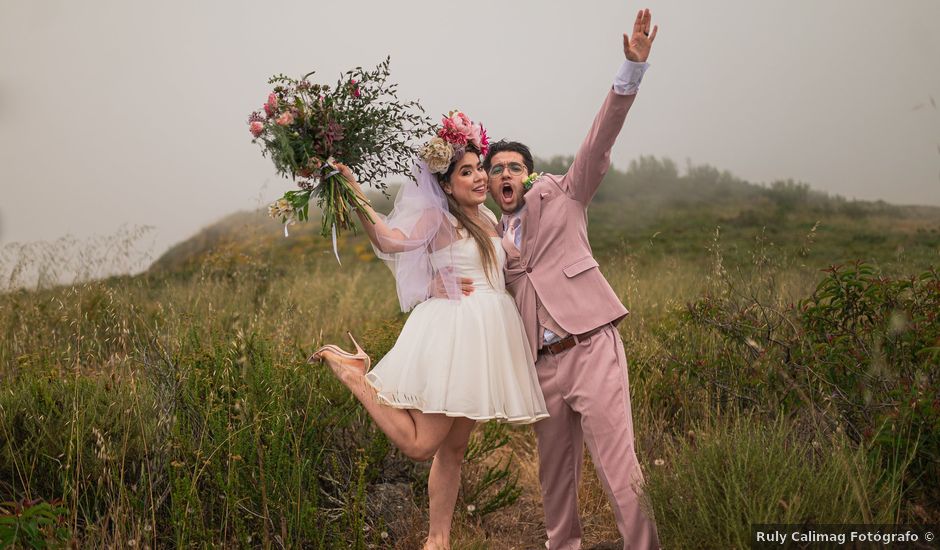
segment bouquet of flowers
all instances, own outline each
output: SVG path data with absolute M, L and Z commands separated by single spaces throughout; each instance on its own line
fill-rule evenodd
M 322 236 L 332 235 L 335 253 L 337 236 L 342 230 L 353 229 L 351 211 L 361 205 L 348 183 L 334 167 L 334 162 L 342 162 L 357 172 L 360 178 L 385 190 L 384 178 L 391 174 L 408 175 L 416 152 L 413 143 L 431 132 L 431 125 L 416 101 L 400 102 L 396 95 L 396 84 L 388 84 L 390 59 L 386 59 L 370 72 L 359 67 L 344 73 L 333 87 L 307 81 L 313 71 L 298 80 L 282 75 L 273 76 L 268 82 L 274 86 L 261 110 L 251 113 L 247 122 L 254 142 L 261 145 L 263 155 L 272 159 L 277 173 L 295 181 L 299 189 L 288 191 L 269 206 L 269 215 L 285 223 L 285 236 L 289 224 L 308 219 L 309 202 L 314 199 L 322 211 Z

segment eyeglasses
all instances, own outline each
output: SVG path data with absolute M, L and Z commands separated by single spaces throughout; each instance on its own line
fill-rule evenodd
M 507 163 L 501 164 L 491 166 L 488 173 L 491 177 L 500 176 L 508 166 L 509 173 L 513 175 L 522 175 L 526 169 L 525 166 L 517 162 L 511 162 Z

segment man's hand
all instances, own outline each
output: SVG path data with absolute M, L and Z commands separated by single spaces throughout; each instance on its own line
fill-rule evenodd
M 658 25 L 653 27 L 650 32 L 651 15 L 649 9 L 645 9 L 638 12 L 634 26 L 632 36 L 623 35 L 623 46 L 626 59 L 633 62 L 645 62 L 648 58 L 652 44 L 656 36 L 658 29 Z
M 431 296 L 435 298 L 447 298 L 449 297 L 445 288 L 443 280 L 440 273 L 436 273 L 431 284 Z M 464 296 L 469 296 L 474 291 L 472 278 L 461 278 L 457 279 L 461 292 Z

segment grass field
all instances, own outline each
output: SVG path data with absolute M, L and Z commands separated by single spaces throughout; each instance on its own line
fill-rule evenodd
M 80 547 L 192 547 L 415 548 L 423 538 L 427 465 L 410 463 L 392 448 L 325 368 L 304 363 L 315 348 L 354 329 L 375 361 L 390 348 L 405 317 L 398 310 L 392 277 L 359 236 L 341 240 L 342 268 L 312 225 L 283 238 L 278 227 L 255 214 L 240 213 L 172 249 L 144 274 L 21 289 L 17 273 L 61 272 L 55 248 L 6 254 L 0 270 L 7 288 L 0 301 L 0 538 L 25 547 L 72 540 Z M 670 161 L 646 158 L 609 175 L 591 212 L 591 239 L 603 271 L 632 314 L 620 325 L 628 359 L 637 449 L 647 480 L 646 494 L 665 548 L 747 548 L 750 523 L 940 522 L 940 279 L 940 216 L 937 209 L 844 201 L 790 181 L 758 187 L 708 167 L 688 167 L 682 174 Z M 539 548 L 543 534 L 532 429 L 492 426 L 478 428 L 464 476 L 455 529 L 455 548 Z M 586 548 L 620 538 L 600 487 L 589 467 L 580 491 Z M 69 256 L 75 263 L 113 256 L 118 238 L 103 251 Z M 542 169 L 565 165 L 556 158 Z

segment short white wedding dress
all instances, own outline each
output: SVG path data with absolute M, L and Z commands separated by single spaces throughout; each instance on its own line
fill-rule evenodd
M 393 348 L 365 377 L 377 391 L 380 402 L 390 406 L 477 420 L 494 420 L 522 424 L 531 423 L 548 416 L 522 322 L 513 298 L 506 292 L 503 272 L 506 256 L 499 238 L 492 237 L 498 264 L 488 280 L 476 241 L 470 237 L 457 240 L 446 248 L 432 253 L 431 262 L 433 266 L 454 265 L 459 276 L 473 279 L 474 292 L 459 299 L 430 298 L 414 308 Z

